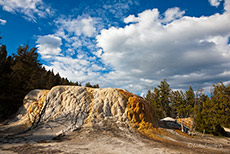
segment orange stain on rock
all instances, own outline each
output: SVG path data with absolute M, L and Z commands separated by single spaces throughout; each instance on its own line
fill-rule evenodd
M 167 133 L 165 132 L 160 128 L 159 127 L 155 116 L 154 118 L 153 112 L 154 114 L 154 109 L 152 105 L 139 96 L 133 94 L 126 91 L 120 90 L 120 92 L 124 97 L 128 99 L 127 102 L 127 106 L 128 110 L 127 115 L 128 113 L 128 119 L 130 124 L 132 128 L 136 128 L 140 133 L 148 137 L 157 140 L 161 141 L 165 140 L 160 136 L 163 135 L 167 135 Z

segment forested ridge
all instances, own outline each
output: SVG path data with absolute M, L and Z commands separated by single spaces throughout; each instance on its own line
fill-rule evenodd
M 35 47 L 30 49 L 28 45 L 23 46 L 19 46 L 16 54 L 10 55 L 8 57 L 6 46 L 4 45 L 0 45 L 0 121 L 8 118 L 17 111 L 20 106 L 22 105 L 24 96 L 29 92 L 34 89 L 50 89 L 54 86 L 59 85 L 76 85 L 81 86 L 81 83 L 78 82 L 74 83 L 70 81 L 66 78 L 62 78 L 58 73 L 56 74 L 52 71 L 47 71 L 42 65 L 38 59 L 38 54 Z M 92 86 L 89 82 L 84 85 L 88 87 L 99 88 L 98 84 Z
M 194 119 L 195 125 L 196 130 L 207 133 L 211 133 L 215 135 L 219 135 L 226 136 L 226 132 L 224 131 L 222 127 L 226 127 L 230 128 L 230 83 L 226 86 L 221 82 L 213 85 L 212 90 L 210 96 L 206 95 L 203 89 L 198 89 L 195 93 L 190 85 L 188 90 L 184 92 L 182 91 L 172 91 L 170 87 L 165 78 L 156 89 L 155 87 L 153 91 L 149 90 L 145 97 L 146 100 L 152 103 L 156 110 L 156 113 L 153 114 L 157 116 L 158 120 L 165 117 L 181 118 L 185 118 L 190 117 Z

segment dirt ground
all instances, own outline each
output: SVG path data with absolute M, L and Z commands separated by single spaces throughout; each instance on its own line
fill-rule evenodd
M 15 153 L 24 154 L 52 154 L 56 153 L 65 154 L 118 154 L 139 154 L 143 153 L 148 154 L 182 154 L 184 153 L 189 154 L 193 154 L 197 153 L 202 154 L 217 154 L 230 153 L 230 139 L 210 136 L 201 137 L 201 134 L 199 134 L 195 137 L 186 137 L 180 134 L 174 130 L 167 130 L 173 134 L 174 138 L 168 139 L 171 141 L 166 143 L 164 142 L 157 141 L 147 138 L 139 133 L 128 130 L 124 130 L 122 131 L 115 128 L 111 129 L 111 128 L 82 128 L 78 130 L 63 136 L 54 137 L 54 138 L 46 140 L 45 138 L 40 140 L 35 140 L 31 137 L 29 132 L 21 135 L 4 138 L 0 138 L 0 153 L 5 154 L 11 154 Z

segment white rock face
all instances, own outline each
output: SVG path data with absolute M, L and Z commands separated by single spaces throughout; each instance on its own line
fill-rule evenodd
M 9 125 L 5 126 L 4 130 L 9 130 L 17 127 L 19 131 L 12 130 L 12 133 L 18 133 L 18 132 L 33 128 L 31 131 L 36 135 L 49 135 L 54 136 L 73 131 L 81 127 L 94 127 L 98 126 L 101 127 L 105 125 L 107 121 L 115 123 L 118 127 L 123 126 L 129 127 L 129 124 L 127 116 L 127 100 L 121 94 L 118 89 L 108 88 L 101 89 L 97 89 L 75 86 L 56 86 L 49 91 L 47 90 L 33 90 L 25 97 L 24 102 L 24 106 L 21 107 L 16 118 Z
M 126 100 L 122 99 L 121 95 L 119 94 L 118 90 L 110 88 L 102 89 L 94 89 L 82 87 L 74 86 L 57 86 L 52 89 L 47 93 L 45 101 L 44 108 L 40 122 L 46 123 L 52 121 L 52 122 L 65 123 L 66 125 L 67 121 L 71 127 L 84 125 L 85 124 L 99 124 L 100 122 L 109 118 L 113 118 L 114 121 L 123 122 L 127 121 L 127 114 L 126 107 L 127 103 Z

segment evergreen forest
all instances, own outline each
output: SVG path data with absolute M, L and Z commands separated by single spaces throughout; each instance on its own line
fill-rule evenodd
M 159 120 L 166 117 L 181 118 L 185 118 L 190 117 L 194 119 L 195 127 L 198 131 L 212 134 L 217 135 L 226 136 L 226 132 L 223 129 L 224 126 L 230 128 L 230 84 L 226 86 L 221 82 L 216 84 L 212 86 L 211 92 L 209 96 L 205 94 L 203 89 L 198 89 L 195 93 L 190 85 L 188 90 L 184 92 L 182 91 L 172 91 L 170 87 L 165 78 L 156 89 L 155 87 L 154 90 L 149 90 L 145 97 L 146 100 L 152 103 L 155 109 L 156 109 L 154 114 Z

